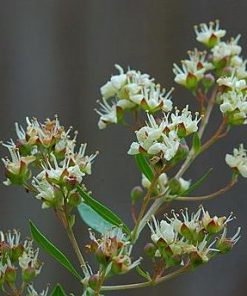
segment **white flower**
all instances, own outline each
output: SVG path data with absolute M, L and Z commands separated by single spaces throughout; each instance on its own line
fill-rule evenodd
M 116 95 L 117 92 L 126 84 L 127 80 L 127 75 L 123 73 L 123 69 L 118 65 L 115 65 L 115 66 L 119 71 L 119 75 L 115 75 L 111 77 L 110 81 L 109 81 L 104 85 L 102 86 L 100 90 L 103 97 L 103 98 L 107 99 Z
M 220 105 L 220 109 L 223 114 L 227 114 L 232 112 L 236 112 L 235 113 L 234 117 L 237 119 L 241 119 L 245 120 L 247 116 L 247 95 L 242 92 L 237 92 L 234 90 L 221 94 L 218 99 L 221 103 Z
M 19 265 L 23 271 L 24 271 L 30 268 L 34 269 L 35 273 L 35 275 L 38 275 L 40 273 L 42 266 L 39 261 L 38 259 L 39 249 L 34 250 L 33 248 L 32 241 L 26 240 L 24 243 L 24 250 L 22 254 L 19 258 Z
M 50 180 L 54 180 L 57 182 L 68 182 L 72 184 L 76 183 L 79 184 L 81 183 L 84 176 L 85 176 L 85 172 L 84 171 L 80 169 L 79 165 L 77 163 L 73 163 L 73 159 L 68 154 L 60 165 L 53 153 L 52 155 L 51 153 L 52 165 L 48 160 L 44 166 L 43 164 L 43 171 L 42 171 L 38 174 L 36 178 L 39 180 L 47 179 Z
M 4 183 L 5 185 L 16 184 L 23 184 L 30 176 L 29 170 L 28 169 L 28 165 L 33 162 L 37 159 L 33 156 L 21 156 L 19 150 L 12 141 L 10 144 L 3 144 L 8 150 L 10 154 L 11 159 L 6 158 L 2 158 L 2 160 L 6 169 L 6 175 L 7 179 Z
M 140 130 L 136 131 L 136 134 L 138 142 L 133 142 L 127 154 L 137 154 L 145 150 L 148 154 L 153 155 L 157 154 L 162 153 L 164 159 L 168 160 L 168 161 L 172 159 L 175 155 L 178 149 L 179 145 L 179 139 L 175 131 L 169 131 L 166 135 L 164 131 L 167 126 L 166 118 L 159 124 L 157 123 L 152 115 L 147 114 L 148 120 L 147 125 L 141 128 Z
M 170 95 L 173 90 L 172 88 L 168 93 L 165 89 L 160 90 L 162 89 L 161 88 L 159 84 L 155 85 L 156 84 L 151 84 L 149 87 L 145 86 L 141 89 L 141 93 L 135 94 L 131 94 L 130 96 L 130 100 L 139 105 L 142 105 L 143 108 L 151 112 L 155 112 L 157 110 L 161 110 L 165 112 L 168 112 L 172 110 L 172 106 L 173 104 Z
M 243 79 L 239 79 L 233 74 L 229 77 L 221 77 L 216 81 L 219 86 L 222 86 L 227 87 L 231 89 L 237 90 L 238 91 L 245 90 L 247 87 L 246 81 Z
M 55 187 L 50 184 L 46 179 L 39 180 L 35 178 L 34 177 L 32 184 L 36 189 L 37 189 L 38 193 L 36 196 L 36 198 L 42 201 L 42 207 L 43 209 L 48 208 L 55 202 L 56 198 L 56 191 Z
M 100 119 L 98 123 L 98 125 L 99 129 L 103 129 L 107 127 L 108 124 L 113 123 L 117 123 L 118 119 L 117 118 L 117 105 L 113 103 L 113 105 L 111 105 L 107 102 L 105 98 L 103 98 L 103 102 L 99 102 L 101 109 L 99 110 L 96 109 L 96 112 L 100 115 Z
M 81 145 L 78 151 L 75 151 L 76 143 L 74 143 L 67 149 L 66 154 L 66 159 L 67 157 L 70 161 L 69 160 L 70 165 L 73 164 L 76 168 L 76 170 L 80 169 L 81 172 L 85 173 L 90 175 L 92 170 L 92 164 L 94 160 L 98 154 L 98 150 L 95 154 L 91 154 L 90 156 L 86 155 L 86 150 L 87 144 L 81 144 Z
M 228 165 L 233 169 L 237 170 L 243 177 L 247 178 L 247 150 L 245 149 L 244 148 L 243 144 L 240 144 L 239 149 L 235 148 L 234 147 L 233 154 L 226 154 L 225 160 L 227 164 Z
M 209 25 L 203 23 L 199 25 L 200 28 L 197 27 L 199 26 L 195 26 L 196 40 L 202 43 L 211 47 L 211 44 L 214 45 L 219 42 L 220 38 L 224 37 L 227 31 L 220 29 L 218 20 L 214 21 L 216 22 L 210 22 Z
M 233 57 L 231 56 L 239 55 L 241 52 L 242 48 L 238 44 L 239 38 L 240 40 L 240 35 L 238 35 L 235 39 L 233 38 L 228 42 L 221 42 L 214 47 L 212 48 L 213 60 L 214 62 L 218 62 L 224 58 Z
M 182 61 L 182 68 L 179 68 L 177 64 L 174 64 L 173 71 L 176 76 L 175 77 L 175 82 L 189 88 L 194 88 L 197 84 L 203 77 L 206 71 L 207 71 L 213 68 L 212 64 L 209 63 L 205 61 L 206 54 L 205 52 L 201 52 L 196 49 L 193 50 L 195 51 L 188 51 L 189 59 L 185 60 Z
M 247 60 L 243 60 L 241 57 L 237 56 L 233 56 L 230 61 L 229 67 L 230 69 L 235 75 L 238 79 L 246 79 L 247 77 L 247 72 L 246 68 Z
M 172 224 L 167 223 L 167 221 L 163 220 L 159 223 L 155 218 L 154 216 L 152 217 L 153 221 L 153 226 L 150 222 L 149 225 L 149 226 L 151 230 L 151 238 L 154 243 L 156 243 L 161 239 L 165 241 L 168 245 L 172 244 L 177 238 L 178 233 L 175 230 Z
M 168 127 L 170 130 L 175 129 L 181 125 L 182 125 L 184 129 L 185 127 L 186 135 L 190 135 L 191 133 L 195 133 L 198 129 L 198 123 L 200 122 L 201 118 L 198 112 L 195 113 L 195 117 L 193 120 L 192 116 L 192 112 L 188 110 L 189 106 L 187 104 L 186 106 L 181 112 L 181 114 L 179 114 L 180 112 L 176 107 L 175 113 L 171 113 L 171 122 L 168 126 Z
M 5 234 L 1 231 L 0 232 L 0 243 L 2 242 L 6 242 L 10 247 L 11 248 L 17 247 L 20 243 L 20 239 L 21 233 L 16 230 L 11 231 L 13 232 L 9 231 Z

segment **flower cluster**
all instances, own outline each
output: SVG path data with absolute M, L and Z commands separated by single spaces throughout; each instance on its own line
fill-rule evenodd
M 90 236 L 91 242 L 86 246 L 89 251 L 95 254 L 98 261 L 104 268 L 107 268 L 108 273 L 109 277 L 112 274 L 122 274 L 127 272 L 139 265 L 141 259 L 135 260 L 137 261 L 132 262 L 131 255 L 131 244 L 127 239 L 125 233 L 124 235 L 121 229 L 115 228 L 103 234 L 102 234 L 101 238 L 97 239 L 94 234 L 90 231 Z
M 201 207 L 198 211 L 190 216 L 187 209 L 185 211 L 181 211 L 181 216 L 172 211 L 172 217 L 165 216 L 165 220 L 157 221 L 153 216 L 153 223 L 149 223 L 151 234 L 152 243 L 146 247 L 146 251 L 151 257 L 163 259 L 167 267 L 182 264 L 188 259 L 193 266 L 208 262 L 214 256 L 221 253 L 225 253 L 230 250 L 239 239 L 240 227 L 234 236 L 230 238 L 226 237 L 227 223 L 233 219 L 231 214 L 228 218 L 224 217 L 210 216 L 210 214 Z
M 27 126 L 25 131 L 20 125 L 16 124 L 16 131 L 18 139 L 14 142 L 12 139 L 8 144 L 3 144 L 8 150 L 10 154 L 10 158 L 4 158 L 3 162 L 6 168 L 5 172 L 7 179 L 4 183 L 7 185 L 13 184 L 22 185 L 27 189 L 35 192 L 37 198 L 41 200 L 43 208 L 52 207 L 61 207 L 66 199 L 69 205 L 74 206 L 80 202 L 80 198 L 76 192 L 76 186 L 82 183 L 85 175 L 91 174 L 91 166 L 97 154 L 86 155 L 86 144 L 82 144 L 77 151 L 76 144 L 77 131 L 72 139 L 70 136 L 71 128 L 66 131 L 59 121 L 57 117 L 53 120 L 47 119 L 43 124 L 39 123 L 36 118 L 31 119 L 27 118 Z M 32 177 L 33 172 L 37 175 Z
M 247 176 L 247 150 L 243 148 L 245 147 L 241 143 L 239 149 L 235 148 L 234 147 L 233 154 L 226 154 L 225 160 L 227 164 L 228 165 L 237 173 L 241 175 L 246 178 Z
M 217 97 L 217 101 L 220 105 L 220 109 L 221 111 L 227 119 L 228 124 L 235 125 L 245 124 L 247 116 L 247 94 L 246 92 L 247 88 L 246 81 L 242 79 L 239 80 L 236 76 L 232 75 L 231 77 L 227 77 L 219 78 L 217 81 L 218 86 L 220 87 L 220 91 Z
M 28 284 L 34 280 L 41 271 L 42 265 L 38 258 L 39 250 L 33 248 L 33 244 L 32 241 L 28 240 L 21 242 L 20 237 L 20 233 L 15 230 L 6 233 L 0 232 L 0 289 L 6 289 L 6 287 L 13 287 L 16 283 L 18 279 L 18 273 L 20 272 L 23 283 Z
M 180 68 L 174 63 L 175 82 L 182 85 L 191 90 L 194 91 L 199 87 L 203 88 L 207 91 L 209 87 L 211 87 L 216 77 L 220 78 L 233 75 L 238 79 L 247 79 L 247 74 L 246 67 L 247 61 L 240 56 L 242 49 L 238 43 L 240 38 L 240 34 L 236 38 L 232 38 L 228 41 L 221 41 L 221 38 L 225 36 L 226 31 L 220 28 L 219 21 L 211 22 L 208 25 L 204 23 L 199 26 L 195 26 L 196 40 L 205 45 L 210 51 L 201 52 L 196 49 L 193 51 L 189 51 L 189 60 L 182 60 L 182 68 Z
M 140 108 L 152 113 L 162 110 L 161 111 L 167 112 L 171 111 L 172 107 L 171 95 L 172 89 L 168 92 L 164 89 L 162 89 L 160 85 L 155 83 L 148 74 L 143 74 L 139 71 L 131 70 L 129 69 L 125 74 L 123 69 L 118 65 L 115 66 L 119 71 L 119 75 L 114 75 L 106 84 L 101 87 L 102 102 L 99 102 L 100 106 L 100 110 L 96 110 L 100 117 L 98 125 L 100 129 L 105 128 L 108 124 L 121 122 L 125 110 Z M 114 101 L 108 102 L 111 98 Z
M 128 152 L 128 153 L 132 155 L 142 153 L 146 153 L 150 155 L 161 155 L 161 158 L 165 159 L 166 161 L 170 161 L 177 153 L 181 143 L 181 139 L 197 131 L 200 118 L 197 112 L 194 119 L 191 113 L 188 109 L 188 106 L 181 111 L 177 110 L 172 114 L 164 115 L 163 119 L 158 123 L 152 115 L 147 114 L 148 120 L 145 126 L 138 130 L 136 134 L 138 142 L 133 142 Z

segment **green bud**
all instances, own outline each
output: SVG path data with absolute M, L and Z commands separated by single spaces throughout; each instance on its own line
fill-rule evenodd
M 140 186 L 136 186 L 132 189 L 131 194 L 131 200 L 132 204 L 134 204 L 140 199 L 143 197 L 143 190 Z

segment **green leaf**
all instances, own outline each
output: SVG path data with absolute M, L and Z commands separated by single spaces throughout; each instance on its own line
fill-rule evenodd
M 50 295 L 51 296 L 66 296 L 66 294 L 64 290 L 60 284 L 57 284 L 56 286 L 52 291 Z
M 30 229 L 33 240 L 42 247 L 44 251 L 54 258 L 70 272 L 78 279 L 79 279 L 80 281 L 81 277 L 79 274 L 75 269 L 71 263 L 64 254 L 47 239 L 31 221 L 29 223 L 30 225 Z
M 125 232 L 129 234 L 130 232 L 129 228 L 127 227 L 119 217 L 108 208 L 92 197 L 79 186 L 78 187 L 78 191 L 83 199 L 84 199 L 84 203 L 88 205 L 90 207 L 104 219 L 104 220 L 113 225 L 123 229 Z
M 113 228 L 115 226 L 114 225 L 105 220 L 105 219 L 94 210 L 88 205 L 84 203 L 81 203 L 78 207 L 78 209 L 80 216 L 85 223 L 90 227 L 100 233 L 104 233 Z
M 213 168 L 210 168 L 204 175 L 193 184 L 191 185 L 189 189 L 184 192 L 183 192 L 182 196 L 186 196 L 188 195 L 201 186 L 205 181 L 211 172 L 212 172 Z
M 150 279 L 151 281 L 151 278 L 149 272 L 145 271 L 139 266 L 137 266 L 136 269 L 137 273 L 144 278 L 149 281 Z
M 196 152 L 194 153 L 198 153 L 200 151 L 201 145 L 201 140 L 198 134 L 199 133 L 194 133 L 193 136 L 192 144 L 193 150 Z
M 150 181 L 152 181 L 154 175 L 152 169 L 149 164 L 146 158 L 141 154 L 137 154 L 136 156 L 135 154 L 135 159 L 138 167 L 141 171 L 147 178 Z

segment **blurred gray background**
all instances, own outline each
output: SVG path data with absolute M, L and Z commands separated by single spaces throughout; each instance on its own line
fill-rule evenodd
M 243 55 L 246 55 L 247 41 L 246 13 L 247 2 L 230 0 L 214 1 L 127 0 L 123 1 L 111 0 L 72 0 L 68 1 L 62 0 L 12 0 L 0 2 L 0 139 L 8 139 L 14 136 L 14 121 L 24 123 L 25 116 L 36 116 L 42 120 L 57 113 L 65 127 L 72 125 L 79 130 L 79 141 L 89 143 L 88 152 L 99 150 L 100 154 L 93 167 L 93 175 L 87 178 L 87 187 L 93 190 L 95 196 L 121 215 L 127 221 L 131 221 L 129 211 L 130 206 L 129 193 L 132 187 L 139 183 L 140 177 L 135 167 L 133 159 L 125 153 L 135 136 L 124 128 L 113 126 L 103 131 L 97 129 L 97 116 L 93 110 L 99 97 L 99 88 L 114 72 L 113 64 L 118 63 L 125 67 L 130 66 L 151 74 L 164 86 L 168 88 L 174 86 L 172 70 L 172 64 L 184 58 L 187 50 L 199 46 L 194 39 L 193 25 L 211 20 L 220 19 L 222 26 L 227 29 L 229 36 L 235 36 L 241 31 L 242 37 Z M 246 296 L 247 251 L 246 224 L 247 201 L 246 196 L 246 180 L 241 179 L 236 188 L 215 200 L 209 202 L 205 205 L 214 213 L 220 215 L 234 212 L 238 219 L 232 223 L 232 232 L 240 224 L 242 228 L 242 239 L 230 254 L 219 257 L 207 265 L 160 286 L 137 291 L 108 293 L 112 295 L 142 295 L 149 292 L 154 295 L 193 296 L 221 295 L 228 296 Z M 0 229 L 9 229 L 15 227 L 28 235 L 28 218 L 32 219 L 47 235 L 56 244 L 69 255 L 71 250 L 62 228 L 57 222 L 51 210 L 41 210 L 39 202 L 19 188 L 7 187 L 0 185 Z M 211 192 L 225 184 L 230 176 L 230 171 L 224 163 L 224 155 L 241 142 L 247 143 L 245 128 L 237 127 L 232 130 L 229 137 L 225 138 L 212 149 L 195 162 L 193 167 L 187 172 L 186 177 L 199 178 L 209 167 L 216 167 L 208 181 L 197 193 Z M 80 295 L 80 287 L 68 273 L 55 262 L 42 253 L 41 257 L 45 262 L 42 274 L 35 286 L 43 287 L 48 283 L 62 282 L 67 291 Z M 173 100 L 180 106 L 190 103 L 195 110 L 195 104 L 189 93 L 177 86 Z M 76 232 L 81 244 L 87 240 L 87 228 L 78 220 Z M 124 279 L 116 277 L 114 283 L 134 281 L 135 277 L 130 275 Z M 210 122 L 212 130 L 217 122 L 217 111 Z M 177 208 L 185 206 L 181 203 L 172 205 Z M 190 208 L 196 209 L 199 204 L 193 203 Z M 143 239 L 149 239 L 148 232 L 143 235 Z M 5 152 L 1 147 L 1 156 L 5 156 Z M 0 179 L 4 179 L 3 172 Z

